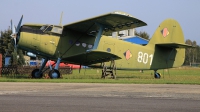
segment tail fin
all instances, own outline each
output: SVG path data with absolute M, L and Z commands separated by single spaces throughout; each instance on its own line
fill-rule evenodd
M 161 62 L 159 66 L 162 68 L 166 68 L 177 67 L 182 65 L 185 59 L 185 49 L 183 48 L 192 47 L 184 43 L 184 37 L 183 32 L 179 23 L 175 20 L 171 19 L 167 19 L 162 22 L 157 29 L 148 44 L 148 45 L 152 45 L 155 46 L 155 51 L 154 58 L 160 59 L 162 57 L 160 56 L 165 57 L 163 61 L 164 62 Z M 157 63 L 156 65 L 158 65 Z
M 173 47 L 173 48 L 176 47 L 176 48 L 179 47 L 190 47 L 187 45 L 183 43 L 185 43 L 184 41 L 184 37 L 183 32 L 179 23 L 175 20 L 171 19 L 166 19 L 168 20 L 165 20 L 161 23 L 157 29 L 149 42 L 149 44 L 155 44 L 157 45 Z

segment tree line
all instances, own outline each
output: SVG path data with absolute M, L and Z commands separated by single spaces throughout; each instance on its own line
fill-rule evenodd
M 21 66 L 25 64 L 25 60 L 23 51 L 20 49 L 15 48 L 13 42 L 13 41 L 10 36 L 12 33 L 13 32 L 9 29 L 8 29 L 4 31 L 1 31 L 0 40 L 0 52 L 2 55 L 2 65 L 5 66 L 5 59 L 6 57 L 10 57 L 9 64 L 9 65 L 16 66 Z
M 189 45 L 193 46 L 193 48 L 186 48 L 185 59 L 184 65 L 190 65 L 191 67 L 192 64 L 196 64 L 200 63 L 200 46 L 196 44 L 198 43 L 195 41 L 193 41 L 189 39 L 187 39 L 185 43 Z

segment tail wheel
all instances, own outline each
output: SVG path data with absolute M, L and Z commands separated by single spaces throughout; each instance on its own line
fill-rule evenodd
M 155 78 L 160 79 L 161 77 L 160 73 L 155 73 L 154 76 Z
M 42 73 L 38 74 L 39 73 L 39 69 L 34 69 L 31 74 L 32 78 L 42 78 L 43 74 Z
M 48 76 L 52 79 L 60 78 L 60 72 L 58 70 L 54 69 L 55 70 L 50 70 L 48 75 L 50 75 Z

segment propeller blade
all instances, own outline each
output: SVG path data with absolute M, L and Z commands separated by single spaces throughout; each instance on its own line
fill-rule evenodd
M 14 26 L 15 31 L 17 34 L 16 29 L 17 29 L 15 25 Z
M 17 44 L 17 39 L 19 39 L 19 37 L 17 37 L 17 33 L 19 32 L 21 25 L 23 17 L 23 15 L 22 15 L 20 20 L 16 28 L 15 24 L 14 26 L 11 19 L 11 26 L 12 34 L 10 35 L 14 41 L 14 43 L 13 43 L 16 50 Z
M 10 25 L 11 32 L 12 30 L 12 18 L 11 21 L 10 20 L 11 23 L 11 27 Z M 13 32 L 12 31 L 12 33 L 13 33 Z
M 14 46 L 16 49 L 16 38 L 12 38 L 14 39 Z
M 16 33 L 16 31 L 12 22 L 12 19 L 11 22 L 11 26 L 12 34 Z
M 21 26 L 22 18 L 23 20 L 23 14 L 19 22 L 17 27 L 16 32 L 18 32 Z

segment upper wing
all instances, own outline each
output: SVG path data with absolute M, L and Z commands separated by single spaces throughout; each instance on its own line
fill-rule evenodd
M 82 21 L 79 21 L 74 23 L 68 24 L 64 26 L 64 31 L 68 29 L 74 30 L 79 32 L 86 33 L 90 35 L 92 33 L 97 32 L 99 28 L 97 27 L 99 26 L 95 25 L 96 23 L 100 24 L 104 26 L 104 31 L 103 35 L 111 35 L 112 32 L 119 31 L 123 30 L 128 29 L 139 27 L 147 25 L 146 23 L 134 17 L 129 14 L 122 12 L 114 12 L 110 13 L 102 15 L 92 18 L 87 19 Z
M 91 51 L 82 53 L 72 56 L 65 58 L 61 59 L 64 61 L 66 61 L 70 63 L 85 65 L 90 65 L 92 64 L 104 62 L 114 60 L 121 59 L 121 57 L 120 57 L 115 54 L 103 51 L 97 50 L 93 50 Z

